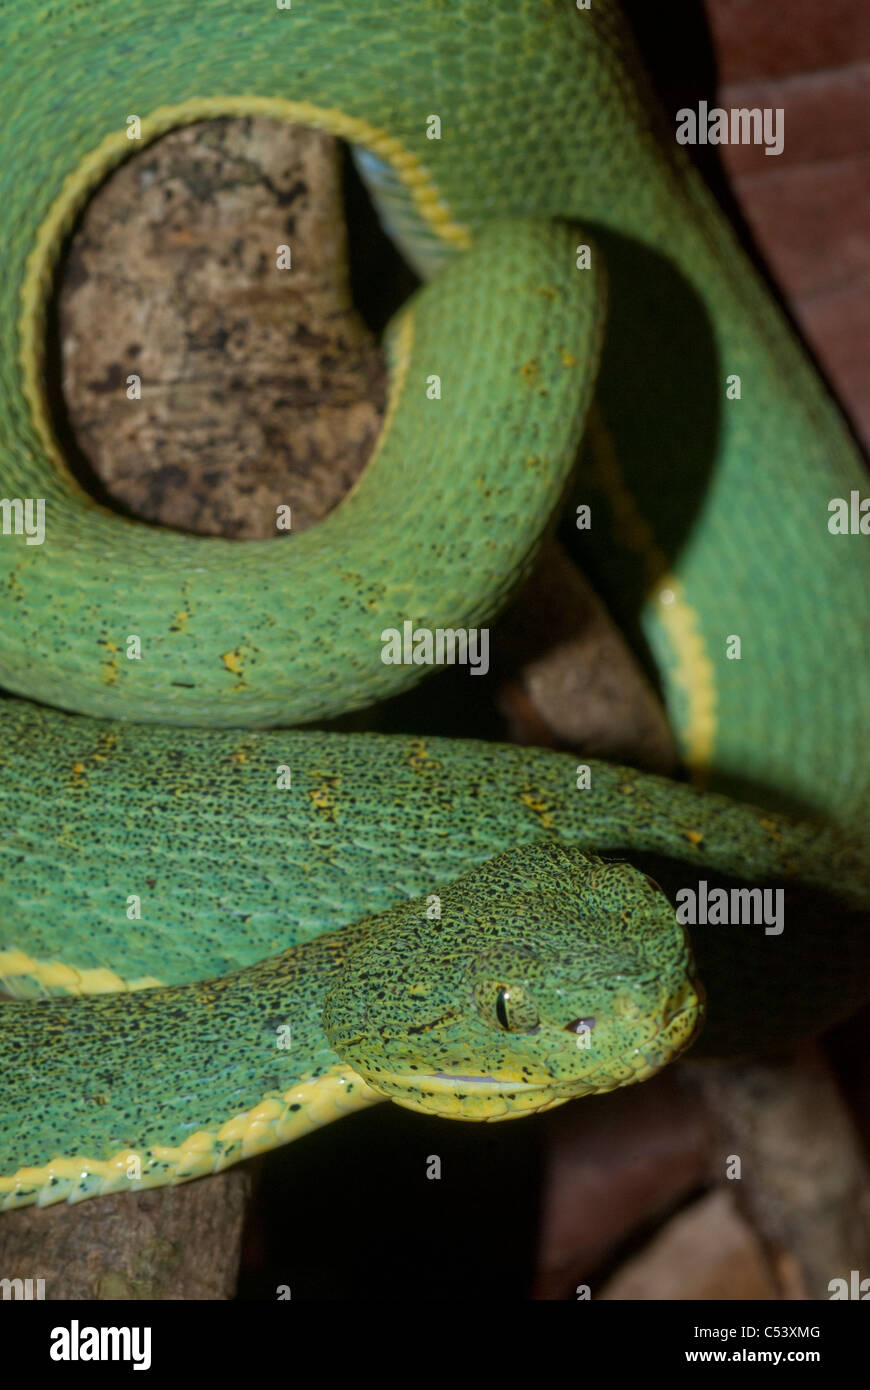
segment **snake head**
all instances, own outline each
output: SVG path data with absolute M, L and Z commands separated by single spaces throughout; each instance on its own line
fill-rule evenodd
M 409 1108 L 465 1119 L 506 1119 L 648 1078 L 677 1057 L 694 1039 L 703 1017 L 703 992 L 696 981 L 688 939 L 662 889 L 630 864 L 607 862 L 553 841 L 515 848 L 488 861 L 440 891 L 440 917 L 430 918 L 431 898 L 413 900 L 368 920 L 325 1000 L 322 1022 L 331 1046 L 374 1090 Z

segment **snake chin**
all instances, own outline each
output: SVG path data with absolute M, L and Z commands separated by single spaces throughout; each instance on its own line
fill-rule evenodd
M 555 1107 L 571 1099 L 571 1095 L 557 1093 L 551 1088 L 540 1084 L 498 1079 L 490 1076 L 476 1076 L 434 1072 L 430 1074 L 379 1074 L 367 1083 L 403 1108 L 444 1118 L 473 1121 L 497 1121 L 520 1117 Z

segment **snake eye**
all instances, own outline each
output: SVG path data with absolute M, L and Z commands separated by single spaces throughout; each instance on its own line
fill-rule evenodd
M 590 1032 L 595 1026 L 596 1021 L 594 1017 L 589 1017 L 585 1018 L 577 1018 L 565 1026 L 566 1031 L 570 1031 L 577 1034 L 581 1034 L 585 1032 Z
M 537 1010 L 520 985 L 507 986 L 498 982 L 482 981 L 475 988 L 475 1001 L 480 1012 L 490 1024 L 494 1024 L 504 1031 L 514 1033 L 530 1033 L 536 1031 L 539 1025 Z
M 506 1031 L 510 1031 L 510 1025 L 508 1011 L 508 1003 L 510 995 L 508 990 L 502 987 L 498 992 L 496 1002 L 496 1016 L 501 1027 Z

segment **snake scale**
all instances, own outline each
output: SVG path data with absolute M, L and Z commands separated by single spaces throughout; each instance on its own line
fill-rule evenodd
M 655 105 L 616 3 L 580 10 L 568 0 L 368 0 L 365 7 L 315 0 L 282 10 L 251 0 L 169 0 L 157 7 L 106 0 L 0 10 L 0 169 L 4 250 L 0 300 L 0 466 L 6 498 L 45 498 L 45 542 L 0 537 L 0 807 L 0 978 L 13 999 L 0 1010 L 0 1204 L 8 1208 L 184 1180 L 215 1170 L 380 1099 L 469 1120 L 515 1116 L 650 1076 L 691 1044 L 712 1056 L 785 1047 L 847 1015 L 869 996 L 866 659 L 870 562 L 864 537 L 829 534 L 829 501 L 862 488 L 862 465 L 834 404 Z M 161 531 L 104 510 L 72 480 L 53 435 L 43 379 L 46 307 L 62 243 L 89 194 L 120 159 L 176 125 L 215 115 L 262 114 L 321 127 L 350 142 L 385 222 L 427 281 L 389 327 L 390 401 L 380 440 L 359 484 L 323 523 L 289 542 L 226 542 Z M 633 621 L 656 666 L 693 786 L 548 751 L 450 740 L 273 729 L 358 709 L 419 679 L 421 668 L 381 662 L 381 630 L 485 625 L 524 579 L 565 497 L 582 437 L 581 493 L 595 517 L 582 551 L 615 612 Z M 726 883 L 783 885 L 786 930 L 706 926 L 688 935 L 674 913 L 675 890 L 708 874 Z

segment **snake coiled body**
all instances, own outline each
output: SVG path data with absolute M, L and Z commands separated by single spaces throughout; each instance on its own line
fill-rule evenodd
M 0 709 L 3 826 L 0 974 L 18 1001 L 2 1006 L 0 1195 L 9 1206 L 198 1175 L 385 1095 L 440 1112 L 494 1119 L 650 1074 L 692 1041 L 705 1006 L 669 897 L 631 866 L 597 856 L 663 856 L 678 868 L 803 887 L 783 940 L 718 953 L 705 937 L 694 942 L 708 996 L 706 1039 L 715 1051 L 784 1045 L 845 1015 L 867 996 L 867 868 L 861 841 L 868 804 L 867 622 L 870 574 L 866 537 L 829 534 L 829 502 L 862 487 L 862 466 L 836 407 L 655 106 L 615 3 L 374 1 L 356 9 L 328 0 L 279 12 L 251 0 L 170 0 L 155 10 L 103 0 L 62 8 L 41 1 L 0 15 L 4 272 L 0 290 L 0 491 L 47 501 L 44 545 L 4 536 L 0 548 L 0 683 L 14 695 Z M 158 531 L 105 511 L 74 484 L 53 438 L 43 387 L 45 308 L 61 243 L 88 194 L 118 160 L 180 122 L 246 112 L 315 124 L 350 141 L 408 255 L 432 278 L 390 329 L 391 397 L 383 434 L 359 485 L 325 523 L 286 544 L 219 542 Z M 526 575 L 565 490 L 585 425 L 580 491 L 594 513 L 582 555 L 627 624 L 639 614 L 690 772 L 765 808 L 758 811 L 671 783 L 596 764 L 588 789 L 577 786 L 576 761 L 532 750 L 271 732 L 261 726 L 312 721 L 363 705 L 413 682 L 421 669 L 381 662 L 381 630 L 487 623 Z M 588 1058 L 568 1026 L 595 1017 Z M 821 925 L 836 912 L 849 966 Z M 39 995 L 114 990 L 95 997 L 39 999 Z M 141 142 L 127 139 L 128 115 L 141 118 Z M 578 268 L 577 245 L 590 245 L 591 270 Z M 441 116 L 441 139 L 427 138 L 430 112 Z M 812 979 L 811 1017 L 797 1005 Z M 143 658 L 126 659 L 132 633 Z

